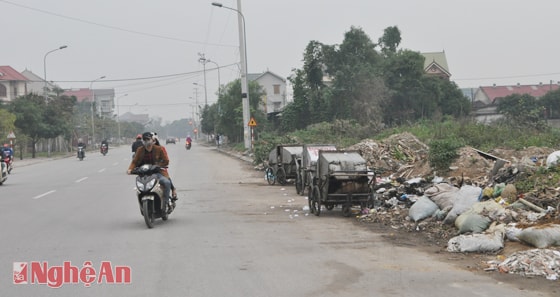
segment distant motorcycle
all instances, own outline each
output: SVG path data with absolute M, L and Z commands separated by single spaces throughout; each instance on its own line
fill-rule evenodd
M 5 164 L 4 159 L 0 159 L 0 167 L 1 165 L 0 174 L 0 185 L 2 185 L 7 179 L 8 175 L 8 171 L 6 163 Z
M 102 144 L 100 148 L 100 151 L 103 155 L 104 157 L 108 152 L 108 145 L 106 144 Z
M 185 146 L 186 148 L 186 150 L 190 150 L 191 148 L 191 142 L 189 141 L 187 141 Z
M 145 164 L 132 170 L 131 174 L 137 175 L 136 180 L 136 184 L 137 198 L 141 213 L 148 228 L 153 228 L 155 218 L 160 218 L 165 221 L 168 219 L 168 215 L 173 211 L 176 205 L 169 199 L 163 199 L 163 188 L 160 184 L 156 174 L 160 172 L 162 168 L 156 165 Z
M 77 156 L 81 162 L 85 157 L 85 150 L 84 146 L 78 146 Z
M 13 161 L 11 157 L 7 156 L 5 156 L 2 161 L 3 162 L 6 164 L 7 173 L 10 174 L 13 168 L 13 164 L 12 166 Z

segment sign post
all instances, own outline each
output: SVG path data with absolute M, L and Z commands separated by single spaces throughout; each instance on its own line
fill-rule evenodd
M 248 125 L 251 129 L 251 151 L 253 151 L 254 135 L 254 127 L 258 126 L 257 125 L 256 121 L 255 121 L 254 117 L 251 117 L 249 122 Z

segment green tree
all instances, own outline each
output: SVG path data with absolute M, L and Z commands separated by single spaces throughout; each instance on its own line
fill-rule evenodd
M 498 98 L 497 112 L 505 116 L 505 123 L 512 127 L 521 129 L 526 128 L 532 128 L 538 130 L 542 130 L 546 129 L 546 123 L 543 117 L 544 107 L 532 96 L 528 94 L 513 94 L 502 98 Z
M 303 70 L 294 70 L 294 74 L 288 78 L 293 87 L 293 101 L 284 108 L 280 122 L 280 130 L 283 132 L 289 132 L 304 128 L 311 123 L 309 99 L 310 91 L 306 86 L 305 73 Z
M 422 102 L 417 101 L 417 95 L 423 90 L 421 80 L 424 75 L 423 65 L 424 63 L 424 57 L 417 52 L 406 50 L 400 50 L 394 55 L 389 56 L 385 61 L 383 75 L 387 85 L 392 91 L 392 97 L 385 109 L 385 123 L 392 124 L 399 124 L 408 122 L 421 116 L 421 107 L 420 114 L 418 114 L 419 105 L 422 106 Z
M 543 96 L 538 100 L 539 104 L 543 106 L 545 108 L 546 112 L 545 116 L 552 119 L 556 119 L 560 118 L 560 89 L 557 90 L 551 91 L 550 91 Z
M 36 155 L 35 146 L 39 139 L 44 139 L 56 137 L 62 135 L 66 136 L 71 135 L 72 128 L 72 112 L 75 102 L 75 98 L 71 98 L 67 96 L 58 96 L 47 102 L 43 97 L 36 94 L 28 94 L 30 95 L 21 96 L 12 101 L 10 107 L 11 112 L 16 115 L 15 126 L 21 131 L 30 137 L 32 146 L 32 156 L 34 159 Z
M 381 52 L 387 56 L 396 53 L 399 45 L 401 41 L 401 35 L 400 30 L 395 25 L 391 27 L 387 27 L 384 31 L 383 37 L 379 38 L 378 42 L 381 47 Z
M 216 126 L 216 133 L 227 136 L 229 140 L 236 143 L 243 142 L 244 138 L 244 125 L 248 125 L 248 123 L 243 123 L 243 111 L 241 93 L 241 82 L 239 79 L 230 83 L 223 88 L 217 103 L 214 103 L 215 107 L 209 108 L 206 114 L 207 118 L 205 124 L 208 128 Z M 265 93 L 261 86 L 256 82 L 249 82 L 249 96 L 250 100 L 249 104 L 251 117 L 253 117 L 258 124 L 256 132 L 261 131 L 263 126 L 266 121 L 266 115 L 259 108 L 260 103 Z M 215 119 L 211 118 L 213 113 L 218 115 Z
M 16 116 L 5 109 L 0 109 L 0 137 L 2 137 L 6 140 L 6 137 L 10 132 L 15 130 L 15 125 L 14 123 L 16 119 Z

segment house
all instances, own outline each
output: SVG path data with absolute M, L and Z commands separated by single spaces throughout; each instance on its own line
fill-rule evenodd
M 282 111 L 287 104 L 286 80 L 280 76 L 269 71 L 255 74 L 248 74 L 246 78 L 250 81 L 255 81 L 264 89 L 265 93 L 264 97 L 261 100 L 261 109 L 266 113 L 273 113 Z
M 148 114 L 134 114 L 130 112 L 123 113 L 125 114 L 120 115 L 119 120 L 122 122 L 134 122 L 139 123 L 145 125 L 149 123 L 150 119 Z
M 556 84 L 541 84 L 534 85 L 522 85 L 518 84 L 513 86 L 483 86 L 479 87 L 474 95 L 473 102 L 473 110 L 475 118 L 478 122 L 485 123 L 490 123 L 501 117 L 501 115 L 497 113 L 497 106 L 501 98 L 515 94 L 527 94 L 538 99 L 550 91 L 556 90 L 560 87 Z
M 427 75 L 440 77 L 449 80 L 451 76 L 447 62 L 445 52 L 444 51 L 440 52 L 434 52 L 420 53 L 425 57 L 424 66 L 424 71 Z
M 102 117 L 112 117 L 114 113 L 115 106 L 114 101 L 115 94 L 114 89 L 97 89 L 82 88 L 78 89 L 73 89 L 65 90 L 63 94 L 69 96 L 74 96 L 77 98 L 77 102 L 93 102 L 92 98 L 96 99 L 95 100 L 95 112 Z
M 8 102 L 13 101 L 16 97 L 25 95 L 28 93 L 27 89 L 27 85 L 28 79 L 16 70 L 9 66 L 0 66 L 0 101 L 4 102 Z
M 45 80 L 41 77 L 31 71 L 27 69 L 26 69 L 20 73 L 28 79 L 27 86 L 27 93 L 32 93 L 40 95 L 44 95 L 45 85 Z M 47 86 L 48 90 L 52 90 L 57 86 L 51 83 L 47 83 Z

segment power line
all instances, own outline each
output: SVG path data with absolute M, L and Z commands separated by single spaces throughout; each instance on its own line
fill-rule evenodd
M 31 10 L 45 14 L 54 16 L 74 21 L 88 24 L 105 28 L 129 33 L 151 37 L 156 38 L 182 42 L 194 44 L 205 45 L 209 45 L 221 47 L 238 47 L 235 45 L 218 44 L 212 43 L 202 42 L 189 40 L 167 36 L 149 33 L 142 32 L 128 29 L 115 26 L 107 25 L 95 22 L 74 17 L 67 16 L 53 12 L 24 5 L 4 0 L 0 0 L 0 2 L 27 9 Z

